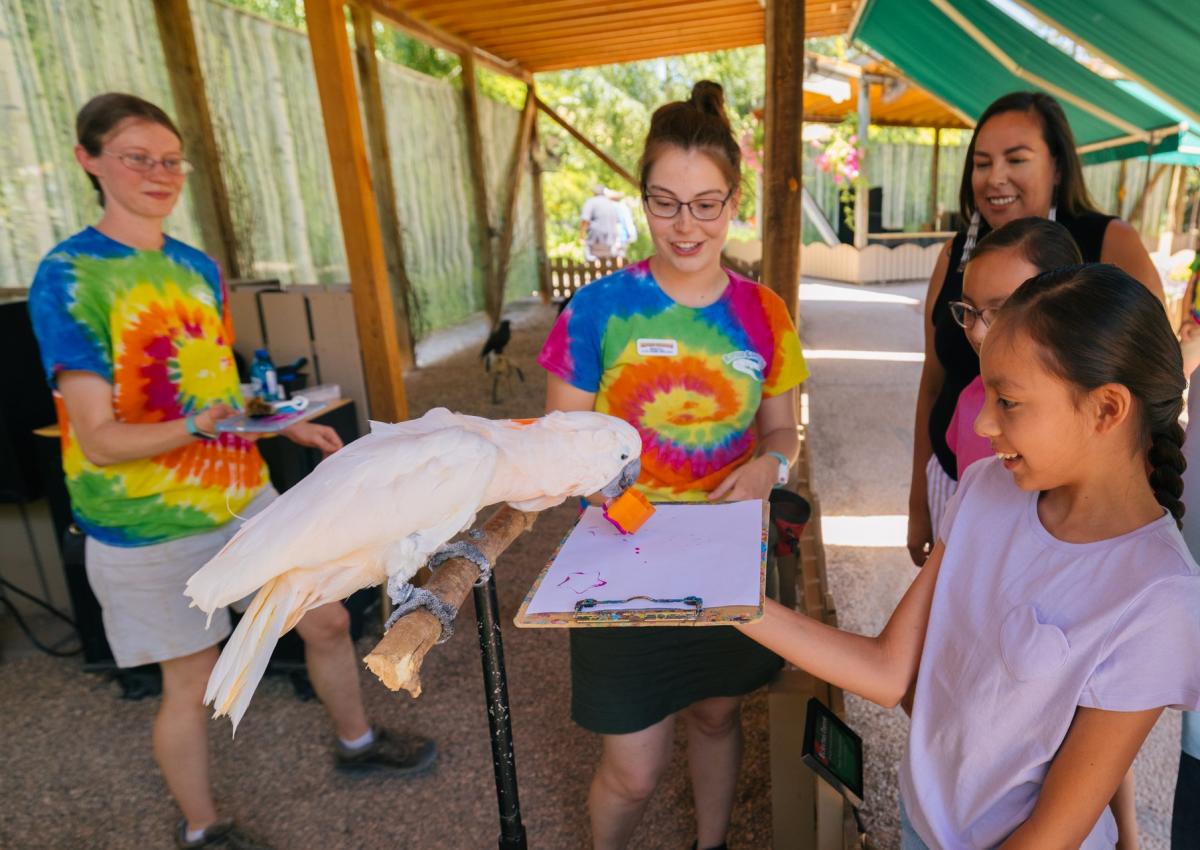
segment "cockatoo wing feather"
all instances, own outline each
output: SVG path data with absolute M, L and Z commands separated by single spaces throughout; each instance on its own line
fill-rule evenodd
M 495 466 L 496 448 L 483 438 L 457 427 L 416 434 L 374 433 L 359 439 L 319 464 L 312 473 L 244 525 L 228 544 L 189 580 L 186 592 L 201 609 L 209 612 L 241 598 L 292 568 L 311 569 L 343 561 L 348 552 L 361 551 L 364 557 L 382 558 L 383 549 L 412 533 L 441 524 L 461 510 L 467 501 L 473 514 Z

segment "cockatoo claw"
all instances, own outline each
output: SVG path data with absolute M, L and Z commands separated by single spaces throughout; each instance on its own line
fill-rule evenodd
M 390 629 L 400 618 L 422 606 L 437 618 L 442 627 L 442 631 L 437 643 L 445 643 L 454 633 L 453 623 L 457 615 L 458 609 L 437 595 L 423 588 L 418 588 L 407 582 L 399 582 L 389 579 L 388 586 L 388 594 L 395 606 L 391 615 L 385 624 L 385 631 Z
M 484 553 L 475 545 L 468 541 L 458 541 L 441 547 L 433 553 L 427 564 L 431 571 L 446 561 L 455 558 L 463 558 L 475 564 L 480 569 L 480 576 L 476 584 L 481 585 L 486 583 L 491 575 L 492 565 Z M 468 536 L 473 536 L 473 532 Z

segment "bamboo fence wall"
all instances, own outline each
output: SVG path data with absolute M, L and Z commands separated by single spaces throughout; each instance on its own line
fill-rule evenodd
M 151 0 L 0 0 L 0 112 L 6 132 L 0 132 L 0 286 L 28 286 L 41 257 L 55 244 L 97 218 L 95 196 L 73 157 L 75 112 L 89 97 L 107 90 L 129 91 L 174 110 Z M 245 276 L 302 284 L 346 281 L 347 274 L 339 220 L 308 43 L 304 33 L 211 0 L 192 0 L 191 8 Z M 418 336 L 454 323 L 483 308 L 483 274 L 470 198 L 461 91 L 453 85 L 380 61 L 392 162 L 414 302 L 414 331 Z M 520 113 L 482 96 L 480 102 L 493 228 L 498 231 L 503 188 Z M 522 186 L 507 298 L 526 296 L 537 287 L 531 192 L 528 177 Z M 173 236 L 199 245 L 199 231 L 186 195 L 167 224 Z

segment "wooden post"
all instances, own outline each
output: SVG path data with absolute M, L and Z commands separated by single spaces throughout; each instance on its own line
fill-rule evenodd
M 1188 232 L 1196 231 L 1200 222 L 1200 188 L 1192 193 L 1192 207 L 1189 220 Z
M 1128 160 L 1121 159 L 1118 170 L 1118 178 L 1116 192 L 1116 207 L 1118 218 L 1127 219 L 1125 208 L 1125 202 L 1127 195 L 1127 168 Z
M 867 142 L 869 133 L 870 113 L 870 93 L 871 83 L 865 74 L 860 77 L 858 87 L 858 144 L 860 148 L 858 185 L 855 194 L 854 225 L 854 248 L 861 250 L 867 247 L 869 231 L 869 186 L 867 172 Z
M 940 216 L 938 206 L 939 190 L 940 128 L 934 128 L 933 148 L 932 152 L 930 198 L 930 231 L 940 230 Z
M 1172 253 L 1175 234 L 1178 229 L 1182 217 L 1180 209 L 1181 183 L 1183 166 L 1173 165 L 1166 208 L 1167 217 L 1164 229 L 1159 238 L 1159 250 L 1167 255 Z
M 154 5 L 158 32 L 167 66 L 178 125 L 184 139 L 186 154 L 198 166 L 189 180 L 205 250 L 214 257 L 229 280 L 242 275 L 237 256 L 237 242 L 230 211 L 228 192 L 222 173 L 219 148 L 216 143 L 188 0 L 155 0 Z
M 508 179 L 504 197 L 505 208 L 497 254 L 497 266 L 493 283 L 496 288 L 488 302 L 490 316 L 494 328 L 499 323 L 503 305 L 521 185 L 529 150 L 531 134 L 536 114 L 536 97 L 532 82 L 527 87 L 527 96 L 519 121 L 508 173 Z
M 477 228 L 479 235 L 478 247 L 480 251 L 484 278 L 485 308 L 490 318 L 498 315 L 499 305 L 493 305 L 496 271 L 493 258 L 493 240 L 495 232 L 491 224 L 476 82 L 475 58 L 472 51 L 466 50 L 460 54 L 470 170 Z
M 539 292 L 543 305 L 551 302 L 551 278 L 547 248 L 545 225 L 545 210 L 542 180 L 542 170 L 538 160 L 538 149 L 539 139 L 536 116 L 531 127 L 530 153 L 531 185 L 538 270 Z
M 799 317 L 798 295 L 801 272 L 800 253 L 801 249 L 802 119 L 802 83 L 804 56 L 804 5 L 786 0 L 767 0 L 765 12 L 766 78 L 765 127 L 765 195 L 763 261 L 763 282 L 779 294 L 795 318 Z
M 366 136 L 369 149 L 372 181 L 380 224 L 384 251 L 395 309 L 397 334 L 402 367 L 409 368 L 415 364 L 414 341 L 409 314 L 411 293 L 411 284 L 405 267 L 402 230 L 392 174 L 384 105 L 372 27 L 374 18 L 371 11 L 354 2 L 350 5 L 355 41 L 355 51 L 365 116 Z
M 372 418 L 395 422 L 408 417 L 394 308 L 377 207 L 368 162 L 368 156 L 341 0 L 305 0 L 307 31 L 322 110 L 337 199 L 370 407 Z
M 1160 164 L 1151 172 L 1149 159 L 1147 162 L 1145 181 L 1136 204 L 1132 220 L 1137 222 L 1138 229 L 1144 234 L 1148 233 L 1149 221 L 1148 223 L 1147 207 L 1150 196 L 1168 167 L 1166 164 Z

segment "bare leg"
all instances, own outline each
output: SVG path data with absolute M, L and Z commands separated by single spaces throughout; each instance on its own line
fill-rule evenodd
M 645 729 L 631 734 L 602 736 L 603 749 L 600 761 L 592 782 L 588 802 L 595 850 L 624 850 L 669 761 L 674 735 L 674 714 Z
M 688 758 L 697 818 L 697 841 L 699 849 L 718 847 L 726 840 L 737 784 L 743 747 L 739 697 L 714 697 L 694 703 L 682 713 L 686 720 L 688 739 Z
M 1136 807 L 1135 778 L 1132 765 L 1126 774 L 1109 804 L 1117 824 L 1118 832 L 1117 850 L 1137 850 L 1139 843 Z
M 210 787 L 209 772 L 208 710 L 202 703 L 208 678 L 219 655 L 215 646 L 194 654 L 162 662 L 163 697 L 153 725 L 153 748 L 156 761 L 172 796 L 180 807 L 189 829 L 198 830 L 216 822 L 217 814 Z
M 349 614 L 340 602 L 333 602 L 311 610 L 297 624 L 296 629 L 305 644 L 306 665 L 314 689 L 330 717 L 336 735 L 343 740 L 353 740 L 365 734 L 370 728 L 363 705 L 355 650 L 349 634 Z

